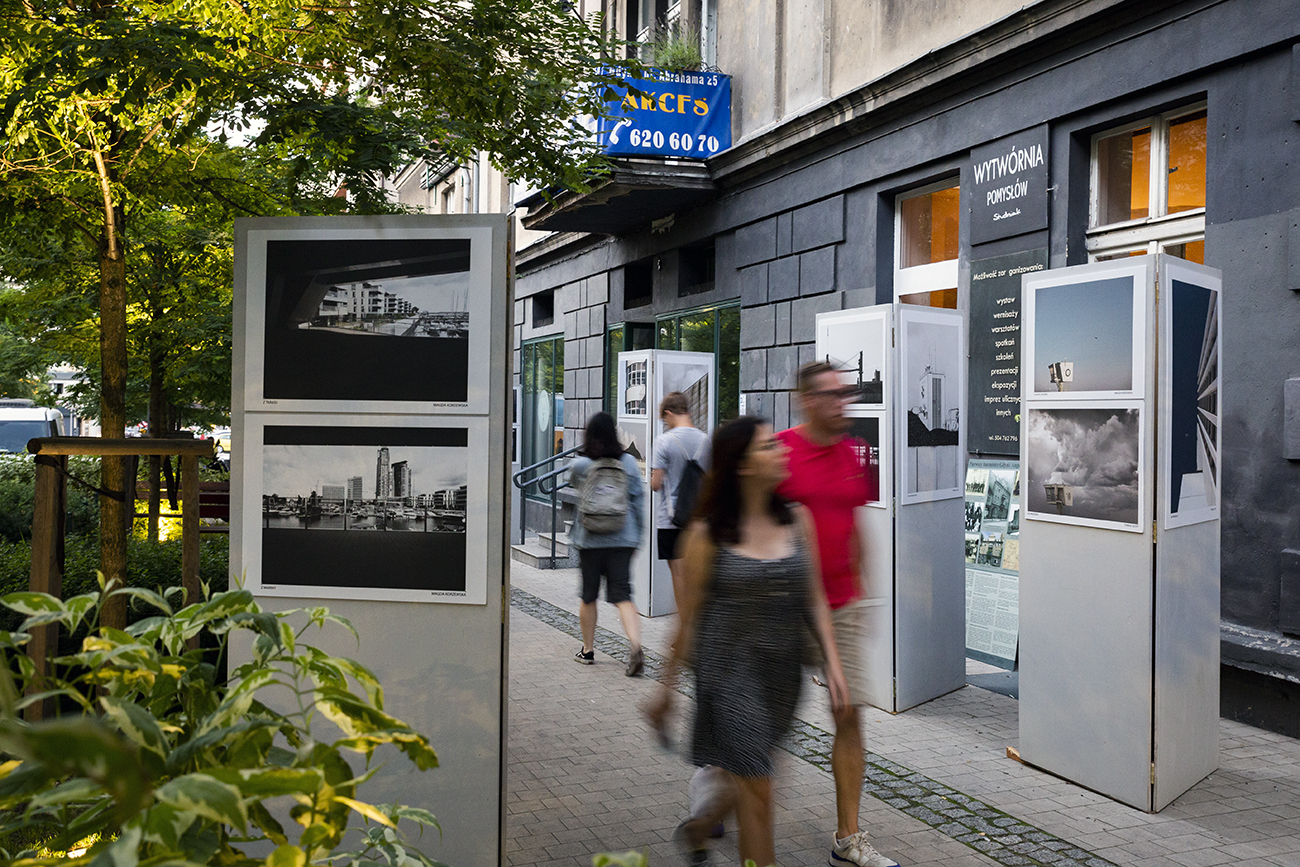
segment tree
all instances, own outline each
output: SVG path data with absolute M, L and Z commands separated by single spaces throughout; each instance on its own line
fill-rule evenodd
M 617 83 L 618 69 L 605 66 L 618 52 L 596 23 L 585 21 L 554 0 L 389 0 L 305 6 L 289 0 L 134 0 L 6 0 L 0 15 L 0 173 L 0 213 L 32 213 L 65 238 L 80 236 L 96 258 L 101 426 L 105 437 L 122 437 L 126 424 L 128 212 L 156 210 L 150 190 L 158 171 L 197 163 L 208 144 L 207 128 L 260 129 L 255 144 L 272 149 L 305 186 L 322 179 L 346 186 L 352 205 L 366 210 L 382 205 L 381 179 L 415 155 L 438 151 L 459 159 L 484 149 L 510 177 L 581 188 L 602 159 L 577 117 L 603 114 L 607 86 Z M 121 502 L 103 497 L 102 546 L 104 572 L 120 578 L 124 566 L 126 521 Z M 123 491 L 126 480 L 120 461 L 103 461 L 103 486 Z M 123 621 L 119 599 L 106 610 L 109 623 Z

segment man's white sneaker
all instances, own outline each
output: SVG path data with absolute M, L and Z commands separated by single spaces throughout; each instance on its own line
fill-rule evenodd
M 859 831 L 842 840 L 835 838 L 828 863 L 832 867 L 900 867 L 897 862 L 880 854 L 868 841 L 866 831 Z

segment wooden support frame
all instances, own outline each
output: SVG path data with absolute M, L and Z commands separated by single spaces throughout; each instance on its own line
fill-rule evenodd
M 180 502 L 182 511 L 182 583 L 188 604 L 201 598 L 199 575 L 199 459 L 214 457 L 213 440 L 150 439 L 146 438 L 116 439 L 67 437 L 34 438 L 26 446 L 36 461 L 30 590 L 61 597 L 64 565 L 64 549 L 67 502 L 68 459 L 73 454 L 120 460 L 141 455 L 174 455 L 180 458 L 181 478 Z M 29 692 L 42 692 L 41 677 L 49 671 L 49 659 L 57 654 L 58 625 L 51 624 L 34 628 L 27 649 L 38 675 Z M 55 713 L 53 700 L 47 700 L 27 706 L 24 717 L 30 721 L 47 718 Z

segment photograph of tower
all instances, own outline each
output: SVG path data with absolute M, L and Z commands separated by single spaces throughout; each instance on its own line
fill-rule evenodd
M 1033 287 L 1033 391 L 1035 395 L 1076 394 L 1083 392 L 1131 392 L 1134 388 L 1134 280 L 1126 276 L 1077 283 Z
M 905 494 L 914 494 L 938 491 L 952 491 L 954 496 L 964 494 L 960 448 L 960 402 L 962 394 L 960 367 L 964 360 L 961 354 L 961 325 L 957 323 L 909 320 L 904 323 L 906 334 L 903 346 L 902 393 L 906 408 Z

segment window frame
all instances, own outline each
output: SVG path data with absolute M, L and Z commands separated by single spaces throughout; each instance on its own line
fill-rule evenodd
M 740 311 L 742 303 L 738 300 L 713 303 L 666 312 L 655 317 L 653 343 L 655 349 L 680 350 L 681 342 L 680 319 L 704 313 L 713 313 L 713 334 L 715 366 L 715 393 L 717 397 L 712 421 L 715 426 L 723 421 L 721 417 L 722 407 L 722 369 L 720 353 L 722 319 L 718 314 L 726 310 Z M 670 320 L 674 321 L 672 346 L 661 346 L 659 339 L 661 325 Z M 738 381 L 735 398 L 738 408 L 740 391 Z M 737 367 L 739 364 L 739 352 L 736 359 Z
M 949 289 L 958 287 L 960 252 L 953 259 L 903 268 L 901 263 L 903 248 L 903 202 L 910 199 L 949 189 L 957 189 L 960 201 L 961 189 L 961 175 L 953 175 L 937 181 L 896 194 L 894 200 L 893 298 L 896 303 L 901 301 L 903 296 Z M 958 207 L 958 235 L 960 239 L 961 230 L 962 209 Z
M 1159 253 L 1166 247 L 1205 240 L 1205 206 L 1168 214 L 1169 134 L 1171 125 L 1187 116 L 1207 111 L 1208 101 L 1202 100 L 1169 111 L 1139 119 L 1095 133 L 1091 138 L 1089 176 L 1089 213 L 1085 244 L 1090 262 L 1132 252 Z M 1148 183 L 1148 216 L 1099 225 L 1101 203 L 1099 147 L 1101 140 L 1148 127 L 1151 131 L 1150 164 Z

